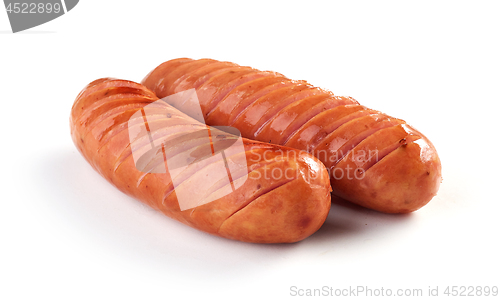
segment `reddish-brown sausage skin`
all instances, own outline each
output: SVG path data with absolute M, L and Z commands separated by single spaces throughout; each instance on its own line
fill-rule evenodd
M 248 164 L 233 174 L 232 183 L 242 182 L 241 186 L 231 193 L 221 194 L 227 185 L 216 186 L 209 195 L 219 199 L 182 211 L 176 195 L 183 184 L 174 189 L 170 172 L 162 173 L 142 172 L 138 170 L 133 158 L 129 133 L 130 125 L 142 122 L 140 118 L 135 118 L 135 113 L 154 102 L 156 106 L 150 111 L 155 114 L 149 122 L 153 139 L 157 139 L 161 135 L 189 134 L 208 128 L 157 98 L 155 94 L 140 84 L 129 81 L 104 78 L 90 83 L 78 96 L 73 106 L 70 119 L 71 133 L 74 143 L 85 158 L 102 176 L 119 189 L 171 217 L 190 226 L 215 235 L 246 242 L 265 243 L 290 243 L 304 239 L 319 229 L 327 217 L 330 207 L 330 188 L 327 170 L 321 162 L 308 153 L 289 148 L 243 139 L 244 151 L 233 156 L 243 155 Z M 165 144 L 164 155 L 175 155 L 189 148 L 205 146 L 192 138 L 175 145 Z M 201 170 L 212 170 L 210 165 L 202 159 L 196 166 L 183 173 L 187 183 L 201 176 Z M 246 181 L 241 181 L 243 174 L 248 174 Z M 188 190 L 194 194 L 199 191 Z
M 235 64 L 207 59 L 197 60 L 183 58 L 168 61 L 162 64 L 144 78 L 143 84 L 161 98 L 187 89 L 196 88 L 206 123 L 213 126 L 218 125 L 232 126 L 240 130 L 243 137 L 290 147 L 307 151 L 321 160 L 329 171 L 334 195 L 375 210 L 390 213 L 405 213 L 417 210 L 430 201 L 437 193 L 441 180 L 441 164 L 435 148 L 426 137 L 403 121 L 362 106 L 353 98 L 335 96 L 331 92 L 314 87 L 303 81 L 291 80 L 278 73 L 252 78 L 251 74 L 261 74 L 259 70 L 239 66 Z

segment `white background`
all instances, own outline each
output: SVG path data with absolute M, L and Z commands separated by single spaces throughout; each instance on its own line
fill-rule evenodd
M 305 2 L 239 1 L 87 1 L 81 2 L 65 16 L 24 32 L 11 34 L 6 11 L 0 11 L 1 160 L 0 261 L 0 299 L 228 299 L 292 299 L 291 286 L 301 289 L 323 288 L 346 289 L 364 286 L 373 289 L 422 289 L 424 294 L 438 285 L 441 296 L 447 286 L 500 286 L 499 239 L 499 166 L 500 1 L 317 1 Z M 280 72 L 294 79 L 303 79 L 341 95 L 351 95 L 362 104 L 406 120 L 429 137 L 439 152 L 443 166 L 443 181 L 438 196 L 417 212 L 407 215 L 387 215 L 349 205 L 334 205 L 324 226 L 310 238 L 291 245 L 259 245 L 227 240 L 200 232 L 170 219 L 119 192 L 92 170 L 71 142 L 68 122 L 71 106 L 77 94 L 89 81 L 108 76 L 138 81 L 161 62 L 178 57 L 213 58 Z

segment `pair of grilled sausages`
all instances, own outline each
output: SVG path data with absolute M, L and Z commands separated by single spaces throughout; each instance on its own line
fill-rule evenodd
M 330 193 L 368 208 L 388 213 L 406 213 L 419 209 L 436 195 L 441 181 L 441 165 L 434 147 L 426 137 L 403 121 L 365 107 L 352 98 L 339 96 L 301 81 L 291 80 L 280 74 L 209 59 L 196 60 L 181 58 L 165 62 L 148 74 L 141 84 L 117 79 L 100 79 L 89 84 L 78 96 L 73 106 L 70 121 L 73 140 L 82 154 L 99 173 L 119 189 L 171 217 L 192 227 L 227 238 L 256 243 L 287 243 L 302 240 L 318 230 L 325 220 L 330 208 Z M 182 101 L 163 101 L 158 98 L 167 99 L 185 93 Z

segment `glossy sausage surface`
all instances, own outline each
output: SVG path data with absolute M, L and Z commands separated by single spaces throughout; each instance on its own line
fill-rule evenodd
M 327 170 L 320 161 L 305 152 L 238 137 L 200 123 L 157 98 L 155 94 L 140 84 L 131 81 L 103 78 L 93 82 L 84 88 L 75 101 L 71 111 L 70 124 L 73 141 L 86 160 L 107 180 L 123 192 L 183 223 L 214 235 L 247 242 L 264 243 L 289 243 L 301 240 L 316 232 L 324 222 L 330 209 L 330 188 Z M 234 144 L 241 142 L 241 151 L 229 151 Z M 207 129 L 210 133 L 207 139 Z
M 351 97 L 337 96 L 330 92 L 313 86 L 304 81 L 291 80 L 279 73 L 265 72 L 231 63 L 208 59 L 196 60 L 184 58 L 167 61 L 160 65 L 144 78 L 143 83 L 160 98 L 194 87 L 198 93 L 206 124 L 232 126 L 238 129 L 244 137 L 307 151 L 322 161 L 328 169 L 334 195 L 366 207 L 386 213 L 405 213 L 417 210 L 430 201 L 437 193 L 441 180 L 441 164 L 435 148 L 425 136 L 404 121 L 363 106 Z

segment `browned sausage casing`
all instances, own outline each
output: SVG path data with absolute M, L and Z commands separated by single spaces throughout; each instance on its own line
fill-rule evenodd
M 171 217 L 190 226 L 215 235 L 246 242 L 267 243 L 288 243 L 302 240 L 318 230 L 325 220 L 330 208 L 330 187 L 327 171 L 321 162 L 307 153 L 284 147 L 243 139 L 244 151 L 233 156 L 242 155 L 248 164 L 232 173 L 231 185 L 238 183 L 240 187 L 228 194 L 220 194 L 229 185 L 215 184 L 206 189 L 208 195 L 216 200 L 181 211 L 176 194 L 187 190 L 193 182 L 202 186 L 207 182 L 202 178 L 214 172 L 208 158 L 197 162 L 178 175 L 182 183 L 174 188 L 169 172 L 148 172 L 159 166 L 165 165 L 164 160 L 149 159 L 148 166 L 140 171 L 136 167 L 130 143 L 140 144 L 144 139 L 144 148 L 149 143 L 148 136 L 138 136 L 132 141 L 128 134 L 137 126 L 147 123 L 151 129 L 151 138 L 156 140 L 167 136 L 179 135 L 182 139 L 163 145 L 163 154 L 170 157 L 195 149 L 207 149 L 202 139 L 193 138 L 197 133 L 207 129 L 206 125 L 198 122 L 158 99 L 156 95 L 140 84 L 129 81 L 104 78 L 90 83 L 78 96 L 72 108 L 70 120 L 71 132 L 74 143 L 85 158 L 102 176 L 119 189 Z M 135 114 L 154 102 L 155 107 L 149 109 L 152 117 L 145 122 Z M 211 133 L 223 143 L 233 137 L 214 129 Z M 189 201 L 197 201 L 197 189 L 191 189 L 193 196 Z M 183 140 L 181 134 L 191 137 Z M 241 180 L 244 174 L 248 175 L 245 181 Z
M 280 74 L 209 59 L 194 60 L 187 58 L 169 60 L 159 66 L 146 76 L 142 82 L 160 98 L 192 88 L 196 88 L 207 125 L 233 126 L 238 129 L 244 137 L 307 151 L 321 160 L 329 171 L 334 195 L 375 210 L 390 213 L 405 213 L 419 209 L 431 200 L 437 193 L 441 180 L 441 164 L 435 148 L 425 136 L 401 120 L 363 106 L 351 97 L 337 96 L 330 92 L 313 86 L 304 81 L 291 80 Z

